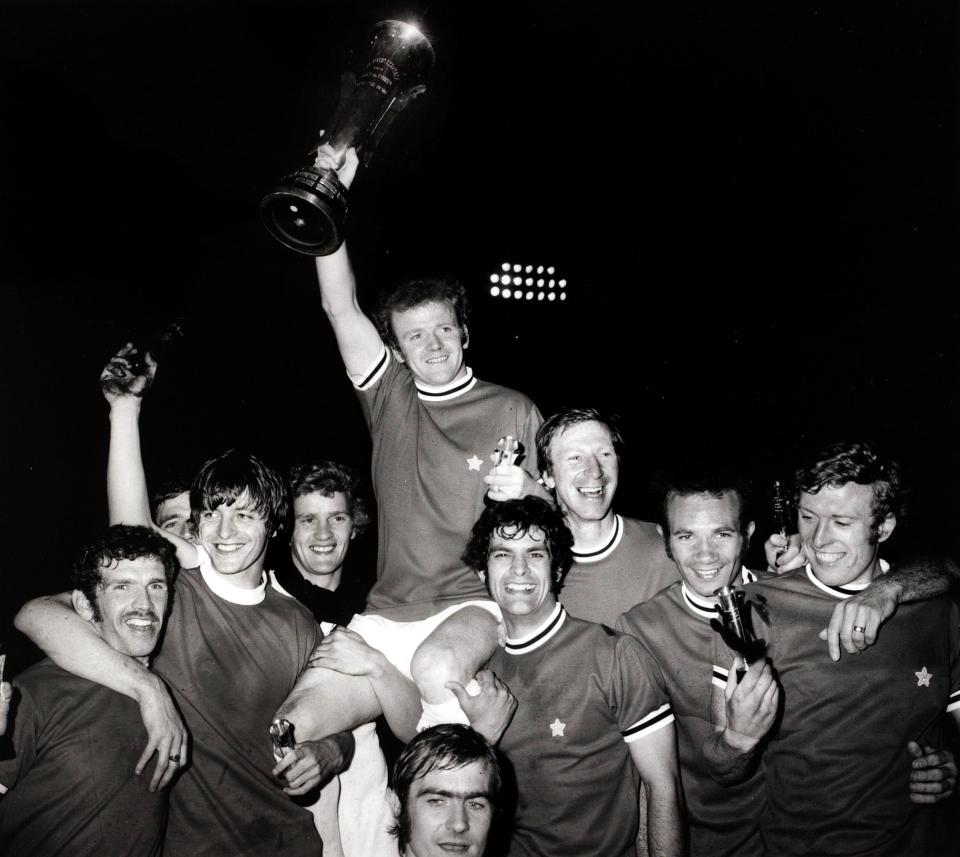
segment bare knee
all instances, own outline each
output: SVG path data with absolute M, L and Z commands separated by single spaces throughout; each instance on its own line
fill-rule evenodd
M 497 621 L 491 614 L 481 608 L 465 608 L 448 619 L 420 644 L 411 661 L 411 675 L 425 700 L 432 702 L 449 698 L 453 694 L 444 686 L 451 681 L 467 684 L 492 655 L 497 645 Z

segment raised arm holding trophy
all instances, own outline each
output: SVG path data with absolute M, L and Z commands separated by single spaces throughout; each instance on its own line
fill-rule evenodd
M 339 103 L 331 122 L 312 151 L 316 154 L 322 145 L 340 163 L 349 148 L 354 148 L 365 164 L 369 163 L 374 151 L 394 118 L 410 101 L 426 89 L 425 82 L 434 64 L 434 51 L 428 39 L 412 25 L 387 19 L 375 25 L 368 40 L 368 58 L 358 78 L 345 73 Z M 289 248 L 306 255 L 321 256 L 333 253 L 343 242 L 348 206 L 348 195 L 335 170 L 328 167 L 324 159 L 317 159 L 284 178 L 281 184 L 263 197 L 260 207 L 264 225 L 276 239 Z

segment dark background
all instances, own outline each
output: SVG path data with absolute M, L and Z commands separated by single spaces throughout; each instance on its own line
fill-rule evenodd
M 913 519 L 894 539 L 900 550 L 958 551 L 957 273 L 957 11 L 955 5 L 922 2 L 834 7 L 838 4 L 553 2 L 421 3 L 33 1 L 0 6 L 0 265 L 3 305 L 3 643 L 20 663 L 32 656 L 8 625 L 23 598 L 66 587 L 66 570 L 79 542 L 105 521 L 106 410 L 96 382 L 104 361 L 128 338 L 144 341 L 170 318 L 183 316 L 186 337 L 162 366 L 141 419 L 148 475 L 154 482 L 232 446 L 249 446 L 282 468 L 296 460 L 338 458 L 367 471 L 367 436 L 321 308 L 310 260 L 283 249 L 259 225 L 259 197 L 301 162 L 335 106 L 340 72 L 353 65 L 373 22 L 392 17 L 418 23 L 434 44 L 438 61 L 430 90 L 401 116 L 352 193 L 351 249 L 367 307 L 379 288 L 411 273 L 446 272 L 461 278 L 476 299 L 469 361 L 481 376 L 527 391 L 547 414 L 561 404 L 595 405 L 619 412 L 630 445 L 618 506 L 629 515 L 652 515 L 645 487 L 650 471 L 676 457 L 715 448 L 743 455 L 762 482 L 787 474 L 800 447 L 830 439 L 874 437 L 910 466 L 916 487 Z M 571 282 L 565 304 L 491 299 L 488 276 L 504 261 L 552 265 Z

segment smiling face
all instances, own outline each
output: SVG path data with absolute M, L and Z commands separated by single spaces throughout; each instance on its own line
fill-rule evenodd
M 334 589 L 339 582 L 341 570 L 351 541 L 355 534 L 346 495 L 342 492 L 336 492 L 329 497 L 317 490 L 294 498 L 294 526 L 291 538 L 291 553 L 294 564 L 304 578 L 325 588 Z
M 813 494 L 801 492 L 798 505 L 799 531 L 802 548 L 816 577 L 824 583 L 835 586 L 870 582 L 879 569 L 879 543 L 887 539 L 896 525 L 896 517 L 891 514 L 875 529 L 873 516 L 874 490 L 872 486 L 848 482 L 840 486 L 826 485 Z
M 243 588 L 256 588 L 260 583 L 263 572 L 264 555 L 270 535 L 263 515 L 251 501 L 248 493 L 244 490 L 231 505 L 223 504 L 214 509 L 204 509 L 200 511 L 198 527 L 198 541 L 210 556 L 215 570 L 221 574 L 231 576 L 234 584 Z
M 439 386 L 446 384 L 466 373 L 463 352 L 468 340 L 466 329 L 459 326 L 454 307 L 444 301 L 430 301 L 405 310 L 393 312 L 391 318 L 392 329 L 399 345 L 399 353 L 395 352 L 397 359 L 407 364 L 415 379 L 426 385 Z
M 100 569 L 101 579 L 96 591 L 96 607 L 100 618 L 95 620 L 93 608 L 77 589 L 74 594 L 74 602 L 84 617 L 95 622 L 106 642 L 117 651 L 144 661 L 153 652 L 160 634 L 168 602 L 168 587 L 162 562 L 155 557 L 142 557 L 131 560 L 122 559 Z
M 666 515 L 670 530 L 668 541 L 671 554 L 687 587 L 704 598 L 713 598 L 716 590 L 736 580 L 740 574 L 743 556 L 754 529 L 753 521 L 748 524 L 746 538 L 740 533 L 740 500 L 734 492 L 727 492 L 718 497 L 707 494 L 671 495 L 667 500 Z
M 409 823 L 409 839 L 405 851 L 407 857 L 448 857 L 452 854 L 464 857 L 482 857 L 493 817 L 490 770 L 487 764 L 476 760 L 454 770 L 433 770 L 412 783 L 407 801 L 407 812 Z
M 579 521 L 600 521 L 610 513 L 618 482 L 619 462 L 609 429 L 598 421 L 585 421 L 571 426 L 555 436 L 550 445 L 551 474 L 543 474 L 544 483 L 555 492 L 558 503 L 570 523 L 575 524 Z
M 556 604 L 556 598 L 553 592 L 553 574 L 551 566 L 551 553 L 540 528 L 532 528 L 524 533 L 518 533 L 516 529 L 507 527 L 492 534 L 487 555 L 486 583 L 491 596 L 501 608 L 508 633 L 513 637 L 519 637 L 536 629 L 548 619 Z

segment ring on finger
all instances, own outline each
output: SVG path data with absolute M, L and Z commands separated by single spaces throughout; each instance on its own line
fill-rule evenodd
M 853 631 L 856 632 L 864 633 L 865 631 L 865 626 L 859 625 L 854 625 L 853 627 Z

